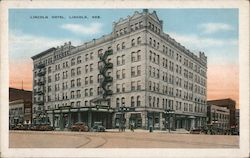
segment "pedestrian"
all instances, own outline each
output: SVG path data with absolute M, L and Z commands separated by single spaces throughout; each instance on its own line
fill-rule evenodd
M 133 121 L 130 125 L 130 128 L 133 133 L 134 131 L 134 125 Z

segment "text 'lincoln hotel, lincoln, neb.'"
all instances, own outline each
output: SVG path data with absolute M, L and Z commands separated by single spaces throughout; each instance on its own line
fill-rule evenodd
M 114 23 L 112 33 L 78 46 L 72 46 L 70 42 L 58 47 L 51 48 L 32 57 L 34 63 L 33 76 L 33 123 L 48 122 L 57 129 L 63 129 L 68 128 L 73 124 L 77 122 L 84 122 L 91 126 L 96 122 L 100 122 L 107 128 L 113 128 L 118 127 L 122 122 L 127 128 L 132 121 L 136 128 L 140 128 L 147 129 L 152 126 L 155 129 L 164 129 L 169 128 L 173 129 L 184 128 L 188 130 L 201 127 L 206 123 L 206 117 L 207 109 L 206 105 L 207 95 L 207 58 L 203 52 L 199 52 L 198 57 L 172 38 L 167 34 L 163 32 L 163 21 L 160 20 L 154 10 L 151 14 L 146 8 L 140 13 L 136 11 L 133 15 Z

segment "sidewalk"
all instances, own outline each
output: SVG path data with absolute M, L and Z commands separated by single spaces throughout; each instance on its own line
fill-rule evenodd
M 177 129 L 174 131 L 171 130 L 170 133 L 179 134 L 189 134 L 190 132 L 184 129 Z M 134 129 L 134 132 L 139 133 L 149 133 L 149 130 L 139 129 Z M 154 133 L 169 133 L 169 131 L 167 130 L 153 130 Z M 106 129 L 107 132 L 119 132 L 119 129 Z M 126 129 L 125 132 L 133 132 L 129 129 Z

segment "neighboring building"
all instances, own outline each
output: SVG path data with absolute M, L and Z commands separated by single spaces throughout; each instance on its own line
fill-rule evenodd
M 19 123 L 24 124 L 31 124 L 32 122 L 32 92 L 30 91 L 18 89 L 13 88 L 9 88 L 9 124 L 11 125 L 15 125 Z
M 32 120 L 32 102 L 30 101 L 25 101 L 22 99 L 18 100 L 12 101 L 9 103 L 9 117 L 10 125 L 17 125 L 18 123 L 25 124 L 31 124 Z
M 214 105 L 208 105 L 207 108 L 207 116 L 208 120 L 207 124 L 211 126 L 215 129 L 217 133 L 225 134 L 229 131 L 230 127 L 230 110 L 225 107 L 222 107 Z
M 172 110 L 173 114 L 170 120 L 171 128 L 183 128 L 190 129 L 197 128 L 206 124 L 206 117 L 207 109 L 206 105 L 207 95 L 207 58 L 202 51 L 197 56 L 163 32 L 163 21 L 159 20 L 156 12 L 150 13 L 145 8 L 142 13 L 136 11 L 133 15 L 114 23 L 112 33 L 84 44 L 76 47 L 72 46 L 70 42 L 62 46 L 54 48 L 54 47 L 32 57 L 34 66 L 33 73 L 33 118 L 37 123 L 48 116 L 50 121 L 53 126 L 63 128 L 68 127 L 73 123 L 80 121 L 87 122 L 90 127 L 95 122 L 102 122 L 106 128 L 113 128 L 119 125 L 123 116 L 125 115 L 126 126 L 133 122 L 136 128 L 142 128 L 146 129 L 151 126 L 156 129 L 164 129 L 167 124 L 166 110 Z M 123 113 L 118 107 L 131 107 L 136 110 Z
M 26 101 L 32 101 L 32 92 L 27 90 L 13 88 L 9 88 L 9 101 L 13 101 L 22 99 Z
M 236 109 L 235 113 L 236 123 L 236 131 L 238 135 L 240 132 L 240 109 Z
M 222 107 L 225 107 L 229 109 L 230 111 L 230 128 L 233 132 L 235 130 L 236 124 L 235 114 L 236 108 L 235 110 L 236 103 L 235 101 L 229 98 L 225 99 L 211 100 L 207 101 L 208 106 L 209 105 L 214 105 Z

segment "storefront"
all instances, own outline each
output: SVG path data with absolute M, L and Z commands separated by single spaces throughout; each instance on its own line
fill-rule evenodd
M 83 122 L 90 127 L 92 127 L 93 126 L 95 122 L 101 122 L 104 127 L 108 129 L 111 128 L 112 128 L 112 120 L 113 110 L 111 109 L 106 109 L 91 107 L 86 107 L 81 108 L 71 108 L 65 109 L 51 110 L 47 111 L 49 118 L 51 126 L 52 126 L 57 130 L 62 130 L 70 128 L 71 126 L 77 122 Z

